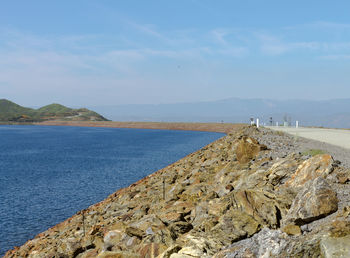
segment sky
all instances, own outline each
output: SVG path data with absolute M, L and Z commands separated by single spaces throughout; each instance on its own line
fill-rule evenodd
M 311 99 L 350 98 L 350 1 L 298 0 L 289 1 L 251 0 L 242 1 L 230 0 L 175 0 L 122 1 L 118 0 L 59 0 L 54 1 L 40 0 L 4 0 L 0 6 L 0 98 L 6 98 L 26 106 L 40 106 L 55 102 L 75 107 L 128 104 L 150 104 L 208 101 L 230 98 Z

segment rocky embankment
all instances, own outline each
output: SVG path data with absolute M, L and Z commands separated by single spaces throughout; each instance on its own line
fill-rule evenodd
M 42 233 L 22 246 L 8 252 L 4 257 L 161 257 L 321 257 L 350 257 L 350 171 L 342 166 L 328 154 L 323 154 L 312 156 L 296 152 L 300 146 L 293 137 L 263 129 L 248 127 L 238 132 L 229 134 L 204 148 L 124 189 L 120 189 L 105 200 L 82 211 L 60 224 Z

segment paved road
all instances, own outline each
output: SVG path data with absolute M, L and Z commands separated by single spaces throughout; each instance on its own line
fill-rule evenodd
M 307 128 L 301 127 L 297 128 L 287 127 L 267 127 L 274 130 L 275 130 L 281 131 L 294 135 L 318 141 L 323 142 L 342 147 L 348 149 L 350 149 L 350 130 L 334 129 L 312 128 Z

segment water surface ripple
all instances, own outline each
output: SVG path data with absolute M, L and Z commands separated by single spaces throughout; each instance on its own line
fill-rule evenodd
M 102 200 L 121 187 L 125 187 L 151 173 L 195 151 L 224 135 L 220 133 L 141 129 L 126 129 L 104 128 L 45 126 L 8 126 L 0 125 L 0 256 L 15 245 L 21 245 L 28 239 L 73 215 L 78 211 Z

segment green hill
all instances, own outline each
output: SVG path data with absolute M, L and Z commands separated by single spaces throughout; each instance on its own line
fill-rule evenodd
M 59 113 L 72 112 L 73 110 L 73 109 L 66 107 L 60 104 L 52 103 L 54 104 L 47 105 L 36 110 L 39 112 L 46 113 Z
M 77 109 L 72 109 L 56 103 L 45 106 L 38 109 L 27 108 L 5 99 L 0 99 L 0 122 L 38 122 L 52 120 L 77 121 L 107 121 L 107 119 L 97 113 L 92 111 L 85 108 Z
M 28 108 L 23 107 L 17 104 L 6 99 L 0 99 L 0 113 L 26 113 L 35 111 L 34 109 Z

